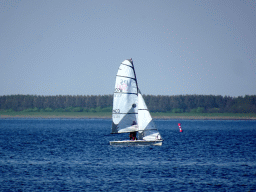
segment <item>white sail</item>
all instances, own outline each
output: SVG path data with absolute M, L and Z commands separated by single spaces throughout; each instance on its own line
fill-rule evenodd
M 137 126 L 138 106 L 137 108 L 138 102 L 138 90 L 136 76 L 134 69 L 133 63 L 131 59 L 122 62 L 118 70 L 116 77 L 115 88 L 113 102 L 112 125 L 112 133 L 120 133 L 137 131 Z
M 144 100 L 141 94 L 139 92 L 138 97 L 138 123 L 139 131 L 138 129 L 139 136 L 139 140 L 143 140 L 150 141 L 158 140 L 162 139 L 160 134 L 156 128 L 151 116 Z
M 116 141 L 110 141 L 110 145 L 152 145 L 161 146 L 163 141 L 160 135 L 153 122 L 150 114 L 143 98 L 138 88 L 135 70 L 134 69 L 133 62 L 130 58 L 121 63 L 117 73 L 116 78 L 115 88 L 113 101 L 112 124 L 112 133 L 125 133 L 130 132 L 130 140 Z

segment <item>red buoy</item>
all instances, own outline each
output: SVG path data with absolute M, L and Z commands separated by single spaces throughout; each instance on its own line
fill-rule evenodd
M 182 132 L 181 123 L 178 123 L 178 126 L 180 130 L 180 132 Z

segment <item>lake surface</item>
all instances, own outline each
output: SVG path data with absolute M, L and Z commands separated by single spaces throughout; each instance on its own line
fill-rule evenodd
M 156 120 L 155 123 L 164 139 L 163 146 L 148 146 L 126 147 L 109 146 L 110 140 L 128 139 L 128 134 L 110 134 L 111 120 L 97 119 L 0 119 L 0 191 L 233 191 L 256 191 L 256 121 L 178 120 Z M 180 133 L 177 123 L 180 123 L 184 133 Z

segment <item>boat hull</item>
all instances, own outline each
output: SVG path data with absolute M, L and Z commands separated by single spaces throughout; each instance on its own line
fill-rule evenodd
M 162 146 L 162 142 L 163 140 L 148 141 L 144 140 L 126 140 L 122 141 L 110 141 L 110 145 L 126 146 L 137 146 L 135 145 L 141 146 L 139 145 L 143 146 L 148 145 L 158 146 Z

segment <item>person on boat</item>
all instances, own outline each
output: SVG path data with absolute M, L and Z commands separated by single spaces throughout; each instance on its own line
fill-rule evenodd
M 130 132 L 130 136 L 129 134 L 130 140 L 137 140 L 136 136 L 136 132 Z M 133 121 L 132 123 L 132 127 L 134 125 L 137 125 L 136 121 Z
M 130 132 L 129 136 L 130 140 L 133 140 L 133 132 Z
M 137 140 L 136 136 L 136 132 L 130 132 L 130 136 L 129 134 L 130 140 Z

